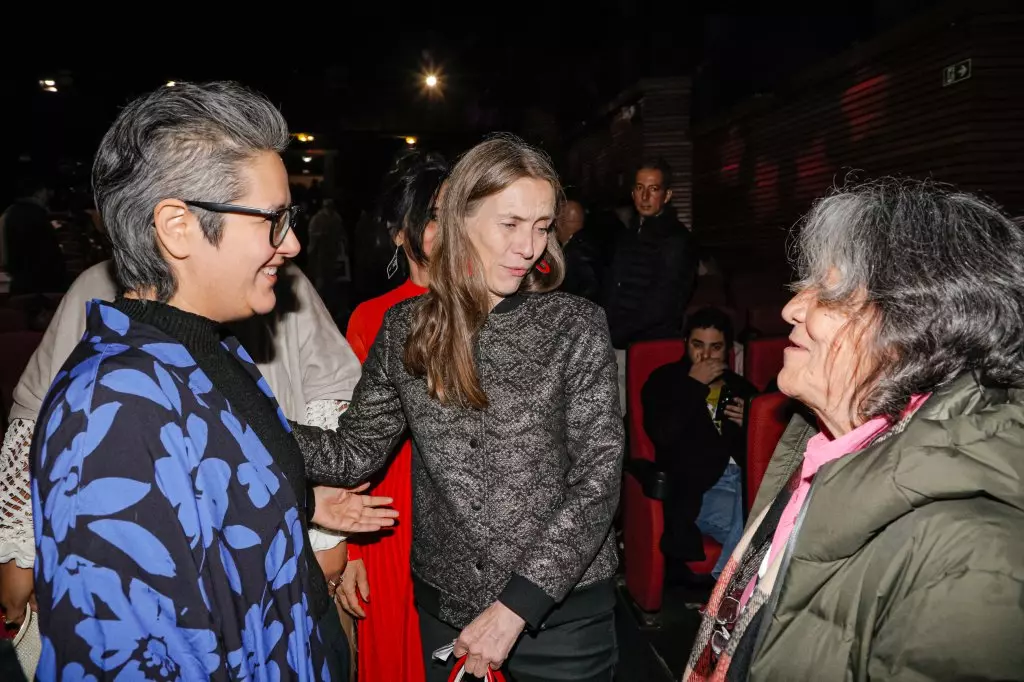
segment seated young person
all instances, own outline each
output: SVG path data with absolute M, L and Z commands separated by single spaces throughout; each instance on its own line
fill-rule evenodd
M 657 464 L 668 472 L 670 495 L 664 504 L 665 528 L 662 543 L 669 583 L 685 582 L 691 577 L 685 563 L 704 558 L 701 535 L 706 533 L 724 545 L 722 555 L 711 574 L 717 578 L 742 534 L 744 519 L 742 472 L 746 457 L 744 414 L 746 401 L 757 392 L 750 383 L 728 368 L 728 355 L 734 336 L 731 320 L 723 311 L 710 307 L 699 310 L 690 317 L 685 328 L 686 353 L 680 361 L 660 367 L 651 374 L 642 391 L 645 430 L 654 445 Z

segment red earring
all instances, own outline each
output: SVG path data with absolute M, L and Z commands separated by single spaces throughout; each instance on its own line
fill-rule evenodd
M 546 259 L 540 259 L 536 264 L 536 269 L 542 274 L 548 274 L 551 272 L 551 268 Z

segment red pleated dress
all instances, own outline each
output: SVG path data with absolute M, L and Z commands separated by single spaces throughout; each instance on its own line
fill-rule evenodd
M 393 497 L 393 508 L 399 511 L 399 523 L 390 531 L 367 537 L 365 542 L 349 541 L 349 559 L 363 559 L 367 571 L 370 593 L 370 602 L 362 605 L 367 617 L 358 623 L 358 682 L 418 682 L 425 679 L 422 650 L 418 618 L 414 603 L 411 573 L 412 517 L 412 444 L 406 440 L 381 479 L 372 489 L 372 494 Z M 353 311 L 348 325 L 347 340 L 360 361 L 364 362 L 380 328 L 387 310 L 399 302 L 426 293 L 426 289 L 407 280 L 403 285 L 381 296 L 362 303 Z

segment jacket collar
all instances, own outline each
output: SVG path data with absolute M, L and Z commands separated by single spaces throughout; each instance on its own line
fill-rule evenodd
M 866 449 L 823 466 L 815 478 L 816 491 L 801 531 L 800 555 L 814 556 L 818 562 L 850 557 L 884 528 L 910 512 L 936 501 L 988 497 L 1024 511 L 1024 461 L 1016 444 L 1024 440 L 1024 397 L 1021 392 L 982 386 L 970 372 L 934 392 L 915 414 L 908 416 Z M 852 502 L 856 501 L 856 513 L 849 513 Z
M 491 310 L 491 314 L 501 315 L 509 313 L 519 307 L 525 299 L 525 295 L 521 293 L 517 292 L 509 296 L 504 298 Z

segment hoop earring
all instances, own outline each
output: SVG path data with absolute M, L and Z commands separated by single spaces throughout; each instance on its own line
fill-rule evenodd
M 542 259 L 537 262 L 535 266 L 538 271 L 542 274 L 546 275 L 551 272 L 551 268 L 546 259 Z

